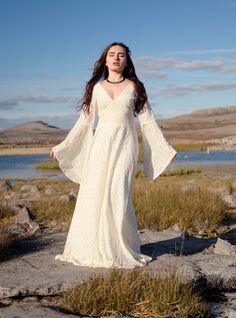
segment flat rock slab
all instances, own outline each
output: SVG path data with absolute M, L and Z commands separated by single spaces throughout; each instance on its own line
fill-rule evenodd
M 8 307 L 2 308 L 0 308 L 0 318 L 40 318 L 44 317 L 49 318 L 64 318 L 68 317 L 69 318 L 79 317 L 81 316 L 71 314 L 67 314 L 60 311 L 55 307 L 42 304 L 36 304 L 14 304 Z
M 38 235 L 33 237 L 20 240 L 14 247 L 13 253 L 8 255 L 0 263 L 0 302 L 9 298 L 18 298 L 40 296 L 40 297 L 57 295 L 69 287 L 77 283 L 85 280 L 92 274 L 108 274 L 111 269 L 76 266 L 70 263 L 55 260 L 55 255 L 63 252 L 67 235 L 64 231 L 47 235 Z M 140 235 L 142 246 L 142 252 L 147 254 L 153 257 L 153 261 L 142 269 L 155 273 L 167 274 L 174 270 L 186 280 L 191 283 L 194 282 L 229 291 L 236 290 L 236 256 L 217 255 L 209 252 L 209 248 L 216 242 L 216 238 L 210 238 L 189 237 L 184 240 L 181 234 L 173 231 L 166 231 L 160 232 L 148 230 L 141 230 Z M 7 307 L 0 308 L 0 317 L 30 317 L 31 307 L 34 308 L 32 317 L 39 317 L 43 316 L 52 318 L 65 316 L 67 314 L 58 313 L 56 306 L 52 307 L 37 302 L 33 304 L 13 304 Z M 27 310 L 28 315 L 24 315 L 24 310 Z M 18 314 L 13 314 L 14 308 Z M 67 317 L 73 317 L 72 314 Z

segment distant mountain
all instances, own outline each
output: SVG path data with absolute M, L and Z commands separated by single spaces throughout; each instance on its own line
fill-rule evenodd
M 34 122 L 29 122 L 5 129 L 0 131 L 0 144 L 11 144 L 18 145 L 37 144 L 48 145 L 56 143 L 60 141 L 65 137 L 69 130 L 62 129 L 48 124 L 42 121 L 32 121 Z
M 168 119 L 158 120 L 158 122 L 161 126 L 166 135 L 172 140 L 178 142 L 186 140 L 193 141 L 208 141 L 225 138 L 225 137 L 236 136 L 236 106 L 227 106 L 229 107 L 213 108 L 209 108 L 195 111 L 191 113 L 176 117 Z
M 211 142 L 215 144 L 219 143 L 220 144 L 225 143 L 236 144 L 236 106 L 226 106 L 228 107 L 214 108 L 209 108 L 195 111 L 191 113 L 168 119 L 156 119 L 162 129 L 164 134 L 171 143 L 202 142 Z M 70 130 L 62 129 L 48 124 L 42 121 L 34 121 L 12 127 L 0 131 L 0 145 L 8 144 L 9 145 L 53 145 L 58 143 L 64 139 Z M 138 127 L 138 132 L 140 135 L 140 127 Z

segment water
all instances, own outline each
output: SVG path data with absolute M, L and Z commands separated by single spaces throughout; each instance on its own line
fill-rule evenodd
M 36 164 L 45 160 L 49 160 L 50 158 L 48 154 L 35 154 L 33 155 L 12 155 L 0 156 L 0 178 L 6 178 L 10 179 L 21 178 L 25 179 L 42 178 L 58 178 L 64 177 L 62 173 L 57 171 L 42 169 L 35 169 Z
M 39 162 L 50 159 L 49 154 L 35 154 L 33 155 L 18 155 L 0 156 L 0 178 L 15 179 L 20 178 L 24 179 L 45 178 L 63 178 L 67 179 L 62 172 L 54 171 L 41 170 L 35 169 L 35 165 Z M 175 161 L 172 161 L 168 168 L 169 170 L 178 166 L 194 165 L 213 164 L 236 164 L 236 151 L 212 151 L 208 154 L 205 152 L 179 152 Z

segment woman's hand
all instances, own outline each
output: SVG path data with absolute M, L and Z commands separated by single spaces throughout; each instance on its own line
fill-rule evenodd
M 55 153 L 54 153 L 53 149 L 51 149 L 50 156 L 51 157 L 54 159 L 56 159 Z

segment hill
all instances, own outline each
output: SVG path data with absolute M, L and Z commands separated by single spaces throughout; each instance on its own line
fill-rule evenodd
M 164 134 L 171 143 L 179 144 L 190 143 L 204 143 L 220 145 L 224 144 L 229 145 L 236 145 L 236 106 L 226 106 L 228 107 L 214 108 L 209 108 L 195 111 L 191 113 L 167 119 L 156 119 L 162 129 Z M 31 145 L 42 145 L 46 146 L 51 145 L 55 145 L 65 138 L 69 130 L 52 126 L 42 121 L 33 121 L 0 131 L 0 143 L 2 146 L 6 145 L 10 146 Z M 140 127 L 138 127 L 138 132 L 140 135 Z
M 209 108 L 195 111 L 191 113 L 176 117 L 168 119 L 158 120 L 158 122 L 162 128 L 168 138 L 175 142 L 198 142 L 221 143 L 228 140 L 234 140 L 236 145 L 236 106 L 227 106 L 229 107 L 213 108 Z
M 30 122 L 5 129 L 0 132 L 0 145 L 28 145 L 37 144 L 48 145 L 56 143 L 61 141 L 64 137 L 67 134 L 68 130 L 62 129 L 48 124 L 42 121 L 34 121 Z

